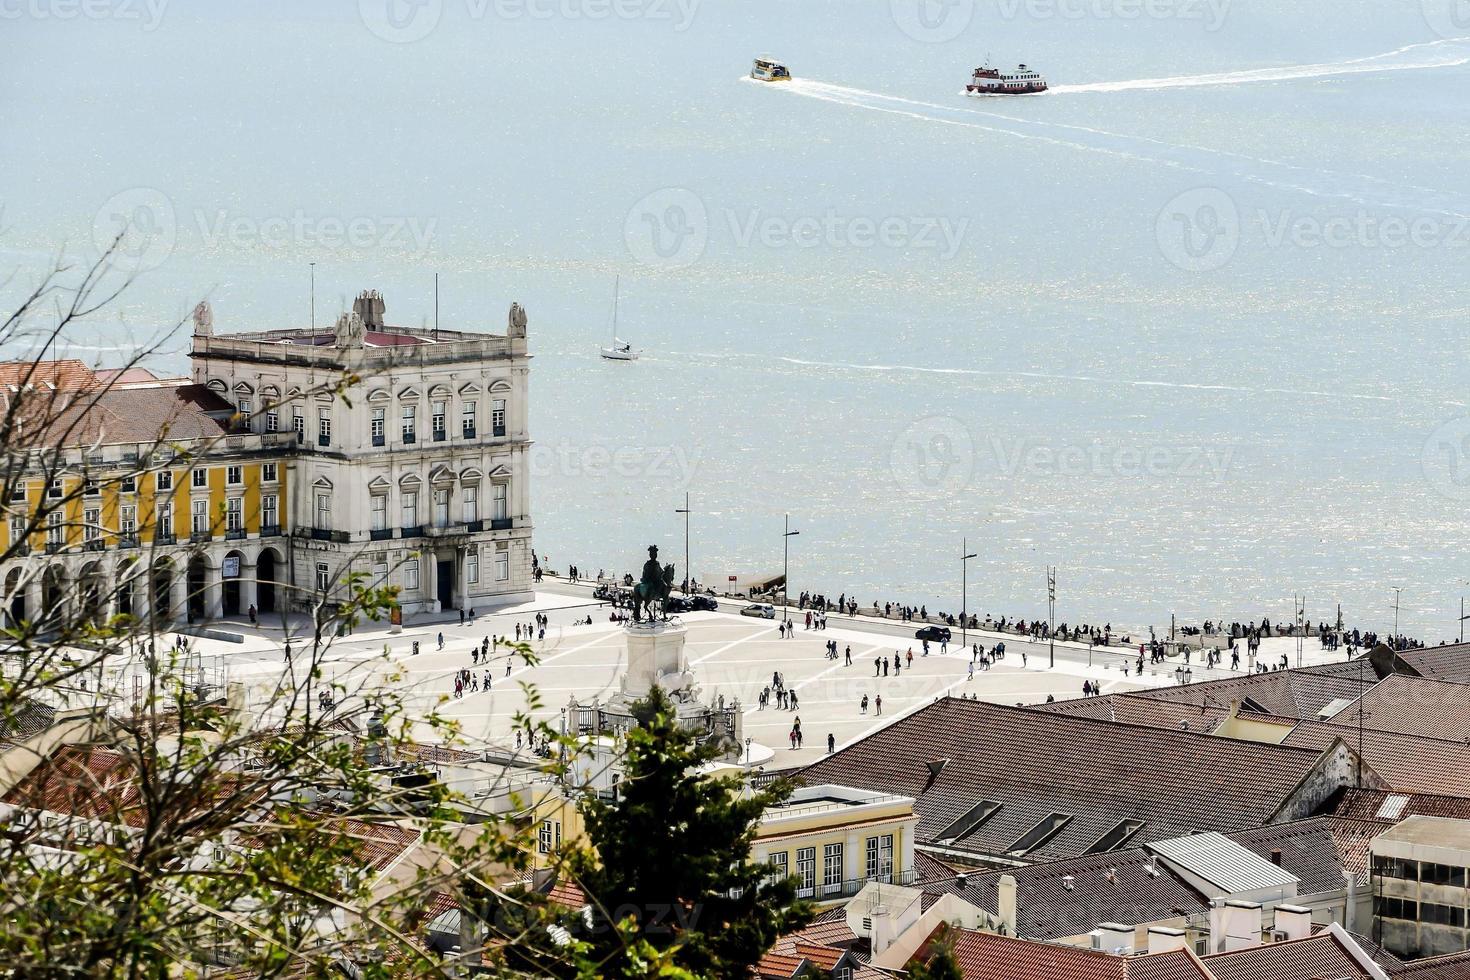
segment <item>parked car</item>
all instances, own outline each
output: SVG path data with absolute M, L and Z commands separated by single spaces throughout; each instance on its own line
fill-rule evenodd
M 616 588 L 611 582 L 601 582 L 595 586 L 592 595 L 594 599 L 605 600 L 611 598 Z
M 948 628 L 934 625 L 930 625 L 918 629 L 915 634 L 916 640 L 940 643 L 948 643 L 952 634 Z
M 716 600 L 712 597 L 699 595 L 683 596 L 685 595 L 670 596 L 666 603 L 666 611 L 670 613 L 680 613 L 692 611 L 716 611 L 718 607 Z
M 718 611 L 718 602 L 713 596 L 701 595 L 694 595 L 689 598 L 692 609 L 698 611 Z
M 769 604 L 755 603 L 744 607 L 741 611 L 741 615 L 761 618 L 774 619 L 776 615 L 774 607 Z

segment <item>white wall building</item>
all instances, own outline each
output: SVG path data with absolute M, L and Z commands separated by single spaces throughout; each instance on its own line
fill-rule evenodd
M 299 590 L 333 590 L 347 571 L 371 573 L 372 579 L 398 585 L 404 613 L 482 608 L 529 598 L 532 578 L 532 524 L 529 499 L 528 356 L 524 311 L 513 304 L 505 335 L 387 326 L 381 294 L 363 291 L 331 330 L 290 329 L 214 336 L 208 317 L 197 318 L 192 348 L 193 380 L 214 390 L 248 416 L 251 431 L 295 433 L 297 442 L 286 483 L 292 518 L 289 578 Z M 321 390 L 349 373 L 362 379 L 337 393 Z

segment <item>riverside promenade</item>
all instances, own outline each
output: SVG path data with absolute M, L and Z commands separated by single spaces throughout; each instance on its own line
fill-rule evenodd
M 927 659 L 913 635 L 915 625 L 830 615 L 827 631 L 797 630 L 789 640 L 777 635 L 777 621 L 740 616 L 733 601 L 716 611 L 680 615 L 688 631 L 686 649 L 707 702 L 720 696 L 741 702 L 747 736 L 775 751 L 770 769 L 808 764 L 826 753 L 829 733 L 838 749 L 945 695 L 1012 704 L 1081 697 L 1084 680 L 1094 682 L 1103 694 L 1177 684 L 1180 656 L 1133 674 L 1137 651 L 1058 642 L 1051 667 L 1048 643 L 972 629 L 968 637 L 988 650 L 1003 639 L 1008 653 L 989 670 L 971 669 L 970 648 L 960 648 L 958 629 L 946 655 L 933 643 Z M 460 725 L 466 747 L 514 748 L 513 717 L 522 710 L 557 727 L 562 709 L 574 695 L 583 704 L 615 693 L 626 660 L 622 626 L 609 621 L 610 606 L 591 598 L 591 588 L 546 581 L 533 601 L 483 614 L 461 627 L 457 615 L 412 617 L 397 635 L 375 625 L 335 641 L 325 664 L 326 677 L 363 696 L 387 686 L 405 695 L 420 718 L 435 710 Z M 218 626 L 245 636 L 242 644 L 194 638 L 192 646 L 256 700 L 278 684 L 285 666 L 283 632 L 229 621 Z M 530 623 L 538 612 L 549 620 L 545 637 L 532 640 L 536 664 L 502 653 L 486 665 L 471 667 L 470 650 L 488 636 L 513 636 L 516 623 Z M 758 695 L 778 670 L 800 701 L 796 711 L 758 707 Z M 1264 640 L 1261 656 L 1271 663 L 1287 653 L 1295 664 L 1295 639 Z M 482 688 L 453 697 L 455 671 L 471 668 Z M 1196 681 L 1243 674 L 1226 668 L 1203 668 L 1196 657 L 1188 679 Z M 1305 641 L 1306 664 L 1345 658 Z M 797 718 L 801 719 L 802 747 L 792 750 L 789 736 Z M 889 675 L 874 674 L 877 656 L 889 660 Z M 825 658 L 826 641 L 837 641 L 837 660 Z M 892 672 L 894 652 L 904 660 L 902 672 Z M 482 689 L 486 670 L 491 674 L 490 690 Z M 850 646 L 853 663 L 847 666 L 843 653 Z M 859 707 L 865 694 L 870 702 L 866 713 Z M 541 703 L 530 704 L 530 688 Z M 302 640 L 294 641 L 299 661 Z

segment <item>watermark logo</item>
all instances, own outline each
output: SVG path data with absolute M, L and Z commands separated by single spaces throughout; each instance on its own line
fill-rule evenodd
M 1273 248 L 1291 247 L 1304 250 L 1353 248 L 1394 250 L 1407 248 L 1470 247 L 1470 220 L 1462 217 L 1450 218 L 1426 215 L 1409 218 L 1394 214 L 1380 215 L 1361 209 L 1348 213 L 1326 216 L 1300 215 L 1284 210 L 1273 214 L 1261 209 L 1253 216 L 1266 246 Z
M 975 449 L 970 432 L 960 420 L 946 416 L 930 416 L 913 422 L 900 433 L 890 447 L 890 468 L 895 480 L 902 489 L 913 495 L 925 495 L 954 491 L 968 484 L 974 471 Z
M 0 0 L 0 22 L 27 19 L 42 21 L 107 20 L 139 23 L 143 32 L 155 31 L 162 21 L 169 0 Z
M 743 215 L 727 208 L 724 213 L 729 231 L 737 247 L 791 248 L 806 249 L 818 247 L 859 250 L 881 248 L 934 252 L 944 259 L 951 259 L 958 251 L 970 222 L 967 217 L 954 220 L 945 216 L 912 216 L 890 215 L 875 219 L 860 215 L 844 215 L 831 208 L 820 215 L 803 215 L 794 218 L 767 214 L 753 208 Z
M 701 258 L 708 243 L 709 229 L 708 215 L 702 199 L 692 191 L 682 188 L 665 188 L 646 195 L 629 210 L 624 222 L 624 240 L 630 254 L 639 264 L 668 269 L 678 269 L 690 266 Z
M 906 36 L 923 43 L 944 43 L 958 38 L 968 27 L 974 17 L 975 9 L 975 0 L 890 0 L 890 11 L 893 21 Z
M 616 478 L 621 481 L 655 481 L 662 485 L 685 488 L 692 484 L 701 457 L 697 449 L 691 453 L 681 446 L 582 445 L 567 443 L 554 444 L 537 442 L 528 453 L 529 473 L 532 478 L 561 477 L 588 480 Z
M 1431 30 L 1444 39 L 1459 40 L 1470 34 L 1470 0 L 1421 0 L 1421 12 L 1424 20 Z
M 1470 500 L 1470 417 L 1462 416 L 1442 423 L 1426 438 L 1421 457 L 1421 468 L 1426 480 L 1435 491 L 1445 498 L 1458 501 Z
M 177 241 L 177 218 L 172 202 L 163 192 L 153 188 L 138 187 L 122 191 L 110 198 L 95 214 L 92 231 L 93 243 L 100 253 L 110 253 L 112 264 L 129 273 L 139 273 L 158 267 L 170 256 Z
M 1233 449 L 1216 450 L 1197 446 L 1111 446 L 1101 443 L 1052 445 L 1042 442 L 991 437 L 988 447 L 1001 473 L 1010 480 L 1058 478 L 1071 479 L 1202 479 L 1223 482 L 1233 458 Z
M 210 213 L 201 209 L 194 212 L 194 220 L 201 238 L 210 248 L 275 249 L 304 246 L 314 249 L 387 249 L 422 257 L 428 252 L 437 228 L 437 218 L 423 219 L 413 216 L 316 216 L 299 209 L 289 215 L 262 218 L 231 213 L 222 209 Z
M 443 0 L 359 0 L 359 13 L 362 21 L 369 31 L 384 41 L 396 44 L 411 43 L 425 38 L 437 27 L 443 12 Z
M 1023 17 L 1034 20 L 1116 20 L 1120 21 L 1161 20 L 1201 23 L 1206 32 L 1217 32 L 1224 24 L 1228 13 L 1230 0 L 999 0 L 999 15 L 1005 21 Z
M 1156 240 L 1165 259 L 1180 269 L 1191 272 L 1212 271 L 1225 265 L 1234 256 L 1240 240 L 1240 218 L 1237 206 L 1230 196 L 1218 188 L 1204 187 L 1183 192 L 1170 200 L 1158 214 L 1155 225 Z

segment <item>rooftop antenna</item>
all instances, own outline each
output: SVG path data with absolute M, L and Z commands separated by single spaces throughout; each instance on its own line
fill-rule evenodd
M 436 272 L 434 276 L 434 318 L 433 339 L 437 342 L 438 338 L 439 324 L 439 274 Z
M 316 262 L 309 262 L 310 270 L 310 329 L 314 335 L 315 323 L 315 319 L 314 312 L 315 308 L 314 291 L 314 274 Z

